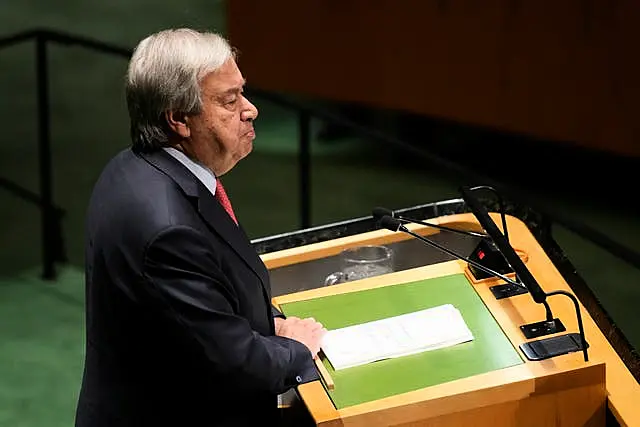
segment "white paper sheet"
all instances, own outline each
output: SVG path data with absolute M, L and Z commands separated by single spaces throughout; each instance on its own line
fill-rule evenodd
M 461 314 L 452 304 L 446 304 L 441 306 L 393 317 L 334 330 L 328 331 L 322 341 L 322 349 L 336 371 L 373 362 L 384 359 L 403 356 L 450 346 L 470 341 L 474 339 Z

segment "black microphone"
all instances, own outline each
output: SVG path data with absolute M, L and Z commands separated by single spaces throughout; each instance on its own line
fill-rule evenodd
M 519 283 L 500 273 L 488 268 L 477 262 L 456 253 L 437 243 L 411 231 L 403 225 L 402 220 L 385 215 L 380 219 L 379 224 L 384 228 L 395 232 L 400 231 L 409 234 L 427 244 L 440 250 L 457 259 L 464 261 L 482 271 L 491 275 L 492 276 L 497 277 L 512 285 L 524 288 L 523 284 Z
M 473 187 L 468 190 L 472 191 L 483 190 L 488 190 L 492 192 L 496 196 L 498 200 L 503 228 L 504 237 L 508 242 L 509 238 L 506 220 L 505 207 L 503 199 L 499 192 L 493 187 L 484 185 Z
M 489 188 L 497 194 L 494 188 L 482 186 L 471 188 L 463 186 L 460 191 L 464 200 L 471 210 L 478 221 L 497 246 L 529 292 L 535 302 L 544 305 L 547 317 L 546 321 L 521 326 L 521 329 L 527 338 L 561 332 L 566 330 L 560 319 L 554 318 L 546 298 L 555 295 L 563 295 L 571 299 L 574 305 L 579 330 L 579 334 L 569 334 L 521 344 L 520 348 L 530 360 L 539 360 L 575 351 L 583 351 L 585 361 L 588 361 L 587 344 L 578 299 L 572 294 L 563 290 L 545 292 L 512 247 L 508 240 L 505 218 L 502 214 L 504 234 L 500 231 L 484 206 L 472 192 L 481 188 Z M 544 348 L 541 352 L 535 349 Z
M 379 223 L 381 227 L 395 232 L 399 231 L 402 226 L 403 228 L 402 222 L 399 220 L 389 215 L 383 215 L 380 219 Z
M 452 232 L 475 237 L 486 238 L 490 237 L 487 234 L 470 231 L 461 230 L 440 225 L 426 222 L 414 219 L 401 216 L 396 214 L 391 210 L 381 207 L 376 207 L 372 209 L 372 214 L 375 219 L 380 219 L 385 216 L 388 216 L 399 220 L 405 223 L 414 223 L 438 229 Z

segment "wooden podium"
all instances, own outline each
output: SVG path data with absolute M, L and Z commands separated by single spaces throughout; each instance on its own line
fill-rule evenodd
M 449 261 L 397 272 L 353 282 L 275 297 L 274 305 L 286 308 L 288 304 L 394 286 L 401 286 L 420 280 L 464 274 L 470 286 L 480 299 L 519 356 L 519 362 L 511 366 L 436 384 L 348 406 L 336 405 L 324 380 L 298 386 L 298 393 L 318 426 L 424 425 L 439 426 L 477 425 L 502 426 L 604 426 L 607 404 L 621 425 L 640 425 L 640 415 L 635 407 L 640 400 L 640 387 L 586 311 L 581 306 L 586 338 L 589 344 L 589 361 L 585 363 L 582 352 L 572 353 L 541 361 L 529 361 L 517 346 L 527 341 L 518 326 L 546 319 L 544 307 L 535 303 L 529 294 L 497 300 L 488 287 L 500 283 L 500 279 L 475 280 L 464 262 Z M 261 255 L 269 269 L 305 262 L 336 255 L 345 248 L 368 244 L 389 244 L 413 238 L 405 234 L 380 230 Z M 511 244 L 520 253 L 529 269 L 545 291 L 558 290 L 572 291 L 525 225 L 517 218 L 507 217 Z M 548 299 L 554 316 L 560 318 L 569 332 L 578 332 L 574 305 L 565 297 L 555 296 Z M 430 222 L 468 230 L 480 230 L 479 225 L 470 213 L 430 219 Z M 426 236 L 435 232 L 433 228 L 416 225 L 408 227 L 413 231 Z M 373 382 L 372 387 L 388 388 L 388 382 Z M 336 380 L 336 389 L 342 385 Z

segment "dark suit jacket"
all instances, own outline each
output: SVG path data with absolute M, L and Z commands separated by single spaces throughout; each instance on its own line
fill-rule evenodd
M 86 361 L 76 417 L 77 427 L 125 426 L 199 426 L 272 424 L 277 412 L 276 396 L 294 386 L 317 378 L 310 351 L 300 342 L 275 336 L 268 272 L 240 227 L 233 222 L 218 202 L 190 171 L 163 150 L 141 155 L 125 149 L 107 165 L 94 188 L 87 214 L 86 269 Z

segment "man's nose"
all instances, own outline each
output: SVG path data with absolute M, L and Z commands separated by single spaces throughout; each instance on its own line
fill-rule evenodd
M 244 121 L 251 121 L 255 120 L 258 116 L 258 108 L 247 99 L 245 97 L 245 101 L 246 105 L 242 112 L 241 119 Z

